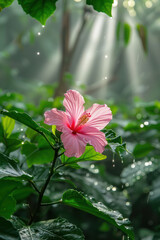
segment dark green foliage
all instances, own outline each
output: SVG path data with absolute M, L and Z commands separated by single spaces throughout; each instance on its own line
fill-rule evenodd
M 45 25 L 48 18 L 53 14 L 56 9 L 56 4 L 58 0 L 18 0 L 18 2 L 21 6 L 26 14 L 28 14 L 37 20 L 42 24 Z M 111 12 L 112 8 L 113 0 L 98 0 L 100 1 L 92 0 L 87 0 L 85 4 L 92 5 L 95 10 L 99 12 L 102 12 L 108 15 L 108 16 L 112 16 Z M 0 0 L 0 10 L 11 5 L 14 0 Z
M 6 7 L 8 7 L 12 4 L 14 0 L 0 0 L 0 9 L 2 9 Z
M 58 240 L 63 234 L 64 239 L 81 239 L 85 239 L 79 227 L 83 230 L 85 237 L 92 239 L 96 236 L 102 239 L 121 240 L 124 234 L 134 240 L 134 231 L 137 238 L 143 239 L 147 235 L 158 240 L 159 232 L 157 228 L 159 219 L 159 215 L 160 192 L 159 193 L 160 180 L 159 176 L 160 170 L 159 158 L 160 152 L 159 144 L 160 138 L 160 122 L 159 124 L 160 105 L 158 101 L 149 104 L 137 102 L 132 111 L 128 111 L 120 106 L 112 121 L 112 126 L 114 130 L 111 130 L 109 125 L 103 130 L 108 143 L 103 154 L 95 153 L 93 146 L 87 146 L 84 154 L 79 158 L 69 158 L 63 155 L 64 149 L 60 142 L 60 135 L 56 130 L 54 135 L 51 127 L 47 127 L 42 121 L 36 121 L 43 118 L 43 109 L 29 105 L 32 117 L 26 114 L 28 106 L 23 103 L 24 109 L 16 109 L 14 104 L 15 94 L 5 95 L 1 94 L 1 105 L 9 110 L 1 110 L 3 117 L 0 126 L 0 198 L 1 207 L 0 214 L 2 224 L 10 229 L 10 232 L 6 232 L 2 227 L 0 230 L 0 238 L 16 239 L 22 239 L 31 238 L 38 239 L 38 235 L 43 239 L 49 239 L 55 235 Z M 34 213 L 39 193 L 42 189 L 47 179 L 50 172 L 50 166 L 53 159 L 58 148 L 60 148 L 59 154 L 63 154 L 57 158 L 53 173 L 42 200 L 42 205 L 39 209 L 37 215 L 29 228 L 28 224 L 30 217 L 30 212 Z M 62 99 L 56 100 L 56 104 L 62 109 Z M 150 226 L 147 221 L 153 220 L 154 225 Z M 11 110 L 6 106 L 12 101 Z M 41 221 L 44 219 L 52 219 L 57 218 L 54 220 Z M 59 218 L 58 217 L 66 218 L 67 220 Z M 15 97 L 17 102 L 19 97 Z M 12 126 L 6 124 L 10 122 Z
M 53 239 L 58 240 L 84 240 L 84 237 L 82 231 L 77 227 L 73 224 L 62 218 L 58 218 L 53 220 L 44 221 L 35 223 L 30 226 L 26 226 L 23 222 L 16 218 L 13 218 L 12 222 L 15 227 L 18 230 L 20 237 L 21 240 L 40 240 L 38 239 L 45 240 L 49 240 Z

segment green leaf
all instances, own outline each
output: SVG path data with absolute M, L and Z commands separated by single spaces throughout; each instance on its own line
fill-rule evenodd
M 53 135 L 55 135 L 56 129 L 56 125 L 52 125 L 52 131 Z
M 6 140 L 2 142 L 6 145 L 6 150 L 5 154 L 7 151 L 8 155 L 9 153 L 14 151 L 18 149 L 18 147 L 19 149 L 22 143 L 22 141 L 18 139 L 17 139 L 7 138 L 9 139 L 4 139 Z
M 148 49 L 147 40 L 147 29 L 144 25 L 138 24 L 137 23 L 136 29 L 137 27 L 137 31 L 141 41 L 143 48 L 143 49 L 147 54 Z
M 99 1 L 95 0 L 87 0 L 86 3 L 86 4 L 90 5 L 94 6 L 93 7 L 96 11 L 105 13 L 109 16 L 112 16 L 111 12 L 112 8 L 113 0 L 97 0 Z
M 137 144 L 134 149 L 133 152 L 134 156 L 137 158 L 141 158 L 147 156 L 154 148 L 150 143 L 147 143 L 143 144 Z
M 32 179 L 32 176 L 26 173 L 22 170 L 19 167 L 15 161 L 11 159 L 7 156 L 1 153 L 0 154 L 0 179 L 4 178 L 6 179 L 23 180 L 27 180 Z
M 160 160 L 158 159 L 153 159 L 149 161 L 150 160 L 144 159 L 146 160 L 140 161 L 133 163 L 124 169 L 121 174 L 121 179 L 123 183 L 127 184 L 127 186 L 131 186 L 137 181 L 138 181 L 146 176 L 147 174 L 152 172 L 160 168 Z
M 18 228 L 19 233 L 20 237 L 21 240 L 41 240 L 39 239 L 49 240 L 53 239 L 58 240 L 84 240 L 84 236 L 82 232 L 78 227 L 73 224 L 69 222 L 65 219 L 61 218 L 57 218 L 57 219 L 45 221 L 38 222 L 33 224 L 30 226 L 24 226 L 24 224 L 18 222 L 14 219 L 13 218 L 13 223 L 16 228 Z
M 38 20 L 41 24 L 45 25 L 46 21 L 54 12 L 56 8 L 56 4 L 57 0 L 18 0 L 18 2 L 22 7 L 25 12 L 34 18 Z
M 124 39 L 125 45 L 128 45 L 129 41 L 130 41 L 131 29 L 130 25 L 128 23 L 124 23 Z
M 12 4 L 14 0 L 0 0 L 0 9 L 2 9 L 6 7 L 8 7 Z
M 71 179 L 72 182 L 77 186 L 76 188 L 80 191 L 84 191 L 87 195 L 92 196 L 97 200 L 99 200 L 104 203 L 107 207 L 112 208 L 118 211 L 119 211 L 126 216 L 128 216 L 131 212 L 130 206 L 126 206 L 126 203 L 128 199 L 124 196 L 124 193 L 119 190 L 117 186 L 113 185 L 110 184 L 106 179 L 106 177 L 100 177 L 100 171 L 97 173 L 98 168 L 95 166 L 96 167 L 91 170 L 96 172 L 94 173 L 83 168 L 75 171 L 70 171 L 70 169 L 67 169 L 64 173 L 60 172 L 60 176 L 66 179 Z M 118 178 L 118 182 L 120 183 L 120 178 Z M 108 177 L 108 172 L 107 175 Z
M 18 183 L 16 181 L 0 180 L 0 212 L 0 216 L 4 217 L 5 218 L 10 218 L 11 214 L 13 214 L 15 210 L 16 205 L 16 201 L 15 200 L 12 196 L 13 191 L 18 187 Z
M 11 222 L 3 218 L 0 218 L 0 239 L 3 240 L 17 240 L 19 236 L 18 237 L 18 232 L 14 228 Z
M 6 117 L 2 117 L 2 124 L 5 136 L 6 136 L 7 139 L 11 134 L 14 128 L 15 124 L 15 120 L 7 116 Z
M 125 158 L 127 153 L 128 156 L 128 153 L 126 147 L 126 143 L 123 143 L 122 141 L 122 137 L 120 136 L 116 136 L 115 132 L 112 130 L 107 130 L 109 131 L 104 131 L 105 133 L 106 139 L 108 143 L 107 148 L 111 149 L 113 153 L 113 158 L 116 153 L 120 158 L 122 160 L 124 160 L 124 156 Z
M 68 165 L 83 161 L 97 161 L 106 159 L 106 156 L 102 154 L 95 151 L 93 147 L 94 146 L 86 146 L 85 152 L 78 158 L 74 157 L 72 157 L 68 158 L 67 156 L 63 155 L 62 155 L 61 159 L 63 164 Z
M 92 198 L 90 198 L 75 190 L 71 190 L 71 189 L 64 192 L 62 199 L 62 203 L 64 203 L 66 205 L 79 209 L 83 211 L 91 214 L 108 222 L 124 232 L 125 233 L 133 240 L 134 239 L 134 235 L 132 231 L 132 229 L 130 225 L 130 221 L 127 219 L 123 218 L 123 217 L 119 212 L 115 211 L 112 210 L 106 207 L 103 203 L 99 202 L 91 201 Z
M 39 133 L 44 136 L 44 135 L 46 136 L 47 134 L 47 137 L 52 144 L 56 143 L 54 141 L 55 137 L 51 132 L 44 128 L 38 125 L 30 116 L 25 113 L 21 113 L 16 111 L 12 111 L 2 110 L 1 109 L 0 114 L 2 114 L 14 119 L 19 122 L 29 127 L 35 131 Z
M 22 146 L 22 151 L 21 149 L 22 154 L 25 154 L 27 158 L 27 163 L 28 167 L 30 167 L 34 164 L 43 164 L 51 162 L 53 159 L 54 153 L 53 149 L 50 148 L 48 144 L 48 146 L 39 146 L 41 145 L 36 146 L 36 145 L 29 142 L 25 142 Z

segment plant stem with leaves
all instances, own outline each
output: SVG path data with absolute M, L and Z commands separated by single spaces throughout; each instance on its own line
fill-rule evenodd
M 50 169 L 48 176 L 45 183 L 44 184 L 40 192 L 39 191 L 39 195 L 36 208 L 35 211 L 28 224 L 31 225 L 35 218 L 39 209 L 40 208 L 44 193 L 47 187 L 54 172 L 54 168 L 58 155 L 58 153 L 59 149 L 56 149 L 55 152 L 54 156 Z

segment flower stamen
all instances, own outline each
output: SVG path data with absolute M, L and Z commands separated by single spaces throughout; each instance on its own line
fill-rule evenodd
M 91 116 L 90 113 L 86 113 L 82 115 L 78 120 L 78 126 L 83 125 L 88 121 Z

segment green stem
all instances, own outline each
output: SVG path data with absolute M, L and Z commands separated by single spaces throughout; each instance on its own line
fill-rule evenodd
M 60 199 L 60 200 L 48 203 L 42 203 L 41 206 L 50 206 L 56 204 L 62 203 L 62 199 Z
M 37 187 L 32 180 L 29 180 L 29 182 L 36 191 L 40 194 L 40 192 Z
M 55 147 L 51 144 L 46 135 L 42 132 L 40 134 L 44 137 L 49 144 L 54 151 L 55 149 Z
M 31 225 L 35 218 L 37 214 L 37 212 L 38 212 L 41 205 L 42 199 L 45 191 L 49 183 L 54 171 L 54 168 L 58 154 L 58 150 L 60 149 L 56 149 L 55 152 L 54 158 L 52 162 L 51 168 L 50 169 L 49 174 L 44 185 L 43 186 L 40 192 L 39 191 L 39 195 L 37 205 L 34 213 L 29 222 L 29 225 Z

